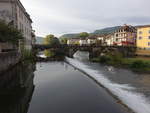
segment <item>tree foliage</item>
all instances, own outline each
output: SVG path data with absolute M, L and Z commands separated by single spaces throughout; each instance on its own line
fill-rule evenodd
M 18 45 L 19 39 L 23 39 L 23 36 L 21 32 L 12 26 L 10 26 L 10 25 L 5 23 L 5 21 L 0 20 L 0 42 L 9 42 L 15 45 Z
M 44 51 L 44 55 L 47 57 L 54 57 L 55 55 L 56 54 L 52 51 L 47 49 L 47 50 Z
M 89 33 L 85 32 L 83 32 L 79 34 L 79 37 L 84 38 L 88 37 L 89 35 Z
M 47 45 L 53 45 L 51 46 L 59 45 L 60 44 L 59 39 L 54 36 L 55 35 L 49 34 L 51 35 L 47 35 L 44 40 L 44 44 Z
M 61 38 L 60 40 L 61 44 L 67 44 L 67 40 L 69 39 L 66 38 Z

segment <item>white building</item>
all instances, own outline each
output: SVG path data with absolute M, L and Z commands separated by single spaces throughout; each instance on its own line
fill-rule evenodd
M 117 30 L 113 33 L 113 37 L 114 37 L 113 41 L 113 45 L 122 46 L 135 46 L 136 40 L 135 41 L 136 37 L 136 31 L 135 27 L 134 27 L 130 25 L 124 25 L 122 26 Z
M 105 43 L 104 44 L 108 46 L 113 46 L 114 42 L 114 35 L 110 34 L 106 36 L 104 40 L 105 40 Z
M 86 45 L 87 44 L 87 40 L 85 39 L 80 39 L 79 44 L 81 45 L 79 46 Z
M 32 25 L 31 27 L 32 21 L 29 14 L 26 11 L 24 7 L 20 1 L 21 0 L 0 0 L 0 19 L 4 20 L 10 24 L 14 25 L 14 27 L 20 30 L 21 30 L 22 33 L 25 38 L 25 45 L 26 49 L 31 49 L 33 40 L 32 33 Z
M 90 44 L 88 45 L 92 44 L 96 44 L 97 39 L 93 38 L 88 38 L 87 40 L 87 44 Z
M 117 29 L 110 34 L 107 35 L 104 40 L 105 40 L 105 44 L 109 46 L 114 46 L 112 45 L 121 46 L 135 46 L 136 38 L 136 29 L 132 26 L 128 25 L 124 25 L 117 28 Z

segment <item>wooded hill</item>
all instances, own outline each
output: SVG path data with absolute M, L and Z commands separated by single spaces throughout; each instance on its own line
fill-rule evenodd
M 116 26 L 114 27 L 110 27 L 98 30 L 96 30 L 92 33 L 89 34 L 91 35 L 104 35 L 109 34 L 114 32 L 118 29 L 119 29 L 120 26 Z M 65 34 L 60 37 L 61 38 L 75 38 L 79 37 L 79 33 L 75 33 L 77 34 Z

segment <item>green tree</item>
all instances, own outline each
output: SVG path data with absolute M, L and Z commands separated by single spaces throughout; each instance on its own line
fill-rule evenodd
M 79 37 L 84 38 L 88 37 L 90 35 L 86 32 L 83 32 L 79 34 Z
M 66 38 L 60 38 L 61 45 L 62 44 L 67 44 L 67 40 L 69 39 Z
M 18 45 L 19 39 L 23 39 L 24 38 L 21 32 L 12 26 L 8 24 L 4 21 L 0 20 L 0 42 L 7 42 L 11 43 L 15 45 Z
M 44 55 L 47 57 L 54 57 L 55 55 L 56 54 L 52 51 L 47 49 L 47 50 L 44 51 Z
M 49 34 L 51 35 L 47 35 L 44 40 L 44 44 L 47 45 L 53 45 L 51 46 L 59 45 L 60 44 L 59 39 L 54 36 L 55 35 Z

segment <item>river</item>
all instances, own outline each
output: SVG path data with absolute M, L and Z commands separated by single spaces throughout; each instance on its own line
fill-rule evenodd
M 117 69 L 112 67 L 100 65 L 100 64 L 68 58 L 66 56 L 66 62 L 51 62 L 23 65 L 19 65 L 2 75 L 0 75 L 0 90 L 1 88 L 0 97 L 0 113 L 131 113 L 131 108 L 134 112 L 141 113 L 150 113 L 149 99 L 150 93 L 150 75 L 141 74 L 137 74 L 125 69 Z

